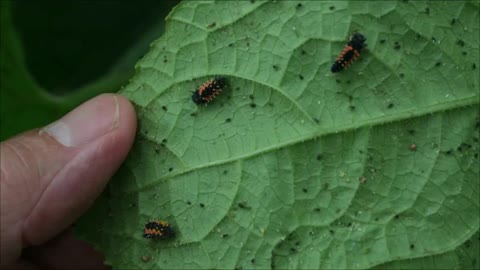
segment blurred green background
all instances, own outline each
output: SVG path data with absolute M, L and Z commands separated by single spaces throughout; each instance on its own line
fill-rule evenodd
M 134 64 L 148 51 L 150 43 L 161 36 L 165 27 L 165 19 L 168 14 L 179 1 L 110 1 L 0 1 L 0 139 L 4 140 L 23 131 L 43 126 L 59 118 L 73 108 L 88 99 L 101 93 L 118 91 L 134 74 Z

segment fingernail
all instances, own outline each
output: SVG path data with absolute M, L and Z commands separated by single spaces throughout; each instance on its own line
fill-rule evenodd
M 40 133 L 46 132 L 57 140 L 57 141 L 66 146 L 76 146 L 88 143 L 104 135 L 119 126 L 119 103 L 117 98 L 115 95 L 107 94 L 99 96 L 88 101 L 79 106 L 59 120 L 47 126 L 40 131 Z

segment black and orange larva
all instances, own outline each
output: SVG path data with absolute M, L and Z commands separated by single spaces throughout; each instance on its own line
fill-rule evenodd
M 146 238 L 161 239 L 169 239 L 175 237 L 175 232 L 172 228 L 169 223 L 161 220 L 152 220 L 154 221 L 147 222 L 144 227 L 144 232 L 143 236 Z
M 360 56 L 361 51 L 366 45 L 365 43 L 366 39 L 363 35 L 355 31 L 351 37 L 350 37 L 349 41 L 343 50 L 332 65 L 331 70 L 333 73 L 342 71 L 344 69 L 348 68 L 355 59 Z
M 211 102 L 216 96 L 222 92 L 226 85 L 226 81 L 224 77 L 216 77 L 214 78 L 209 80 L 203 84 L 194 92 L 192 96 L 192 100 L 195 104 L 200 105 L 205 105 Z

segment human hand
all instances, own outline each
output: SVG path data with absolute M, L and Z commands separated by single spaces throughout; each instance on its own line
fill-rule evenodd
M 103 268 L 102 257 L 86 244 L 74 238 L 66 229 L 89 208 L 103 189 L 107 182 L 123 161 L 132 145 L 136 130 L 136 121 L 134 109 L 128 100 L 118 95 L 106 94 L 92 99 L 81 105 L 59 120 L 40 130 L 29 131 L 1 143 L 0 152 L 1 185 L 0 214 L 1 221 L 0 264 L 1 268 L 17 268 L 80 269 Z

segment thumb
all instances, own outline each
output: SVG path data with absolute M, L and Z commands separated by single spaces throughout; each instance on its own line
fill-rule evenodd
M 81 105 L 61 119 L 42 129 L 28 132 L 1 143 L 0 151 L 1 185 L 1 265 L 11 263 L 19 257 L 23 247 L 44 243 L 70 225 L 92 204 L 110 178 L 125 158 L 132 144 L 136 128 L 135 114 L 132 106 L 128 100 L 118 95 L 105 94 L 92 99 Z

